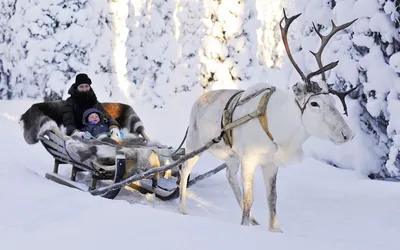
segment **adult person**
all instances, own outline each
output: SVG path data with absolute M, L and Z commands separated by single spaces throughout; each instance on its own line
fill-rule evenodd
M 116 139 L 120 139 L 120 126 L 111 116 L 104 108 L 102 104 L 98 101 L 96 96 L 91 86 L 92 82 L 88 75 L 84 73 L 76 74 L 75 81 L 70 88 L 68 92 L 71 96 L 66 99 L 66 103 L 63 109 L 63 123 L 66 128 L 66 134 L 69 136 L 77 136 L 81 138 L 87 138 L 87 133 L 81 131 L 84 127 L 82 120 L 83 113 L 88 109 L 95 108 L 102 112 L 107 120 L 109 126 L 109 130 L 111 134 L 111 138 Z

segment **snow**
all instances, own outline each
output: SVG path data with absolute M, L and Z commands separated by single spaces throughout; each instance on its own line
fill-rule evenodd
M 395 72 L 400 73 L 400 52 L 396 52 L 398 53 L 393 54 L 390 59 L 389 63 L 392 68 Z
M 43 96 L 68 97 L 67 92 L 77 73 L 86 72 L 91 78 L 97 95 L 100 100 L 112 99 L 153 108 L 164 108 L 178 96 L 187 91 L 198 93 L 208 90 L 226 88 L 245 88 L 262 80 L 282 88 L 290 88 L 300 79 L 284 52 L 279 29 L 279 22 L 282 17 L 282 8 L 286 6 L 288 16 L 303 13 L 292 25 L 288 35 L 290 47 L 296 62 L 305 73 L 316 70 L 316 62 L 308 50 L 316 51 L 320 42 L 312 28 L 312 21 L 322 25 L 321 33 L 329 33 L 332 18 L 337 25 L 359 18 L 345 31 L 339 32 L 327 45 L 322 58 L 324 63 L 339 60 L 339 65 L 328 73 L 328 82 L 339 89 L 361 83 L 360 92 L 365 95 L 368 115 L 375 119 L 382 115 L 389 125 L 385 131 L 378 133 L 362 130 L 363 121 L 352 123 L 365 138 L 359 140 L 360 152 L 368 152 L 369 148 L 381 143 L 373 152 L 383 152 L 373 156 L 372 165 L 369 157 L 353 156 L 353 163 L 344 164 L 339 167 L 358 169 L 363 173 L 377 168 L 376 159 L 387 159 L 396 134 L 400 130 L 396 109 L 399 90 L 397 86 L 400 61 L 398 47 L 392 40 L 399 37 L 394 22 L 398 16 L 392 1 L 360 0 L 323 1 L 319 0 L 273 1 L 254 0 L 250 1 L 181 0 L 155 1 L 132 0 L 110 1 L 99 4 L 93 0 L 66 1 L 10 1 L 0 4 L 3 8 L 0 27 L 5 36 L 0 36 L 0 90 L 2 98 L 35 98 L 39 101 Z M 332 146 L 314 151 L 322 160 L 337 161 L 336 154 L 326 154 L 324 150 L 337 151 Z M 371 35 L 372 31 L 381 33 L 381 38 L 389 44 L 377 44 L 377 36 Z M 363 109 L 354 108 L 353 117 L 364 117 Z M 355 45 L 361 48 L 362 52 L 356 51 Z
M 52 171 L 52 158 L 40 144 L 27 145 L 23 139 L 21 129 L 18 125 L 18 117 L 33 103 L 29 101 L 0 101 L 0 123 L 3 130 L 0 155 L 3 162 L 0 166 L 0 195 L 2 202 L 0 209 L 0 221 L 1 249 L 22 249 L 28 247 L 34 249 L 106 249 L 114 248 L 169 249 L 267 249 L 308 249 L 373 250 L 377 249 L 394 250 L 398 247 L 392 240 L 397 236 L 400 220 L 399 205 L 400 186 L 396 183 L 370 180 L 354 171 L 339 169 L 328 165 L 309 156 L 303 162 L 280 169 L 277 182 L 278 194 L 277 210 L 283 234 L 268 232 L 268 213 L 261 173 L 256 171 L 253 212 L 262 225 L 258 227 L 244 227 L 240 225 L 241 213 L 222 171 L 188 189 L 188 215 L 181 215 L 178 211 L 178 200 L 164 202 L 151 195 L 144 195 L 125 189 L 113 200 L 108 200 L 57 184 L 45 178 L 45 173 Z M 149 136 L 169 145 L 177 146 L 183 137 L 191 105 L 196 97 L 194 93 L 187 93 L 176 99 L 166 109 L 150 111 L 143 107 L 133 106 L 144 121 Z M 206 153 L 193 170 L 193 175 L 202 173 L 222 163 Z M 163 121 L 163 129 L 159 128 L 159 121 Z
M 399 80 L 398 69 L 399 61 L 398 50 L 399 32 L 396 26 L 399 16 L 393 1 L 358 0 L 324 1 L 316 0 L 308 1 L 304 0 L 288 1 L 287 15 L 291 16 L 299 13 L 303 13 L 291 26 L 288 37 L 292 55 L 299 66 L 305 74 L 316 69 L 316 62 L 308 50 L 315 51 L 319 47 L 320 40 L 314 31 L 312 22 L 321 24 L 321 34 L 327 34 L 331 29 L 330 18 L 338 25 L 357 19 L 351 26 L 335 35 L 327 45 L 322 56 L 323 64 L 339 60 L 339 64 L 327 74 L 327 82 L 340 90 L 346 90 L 351 86 L 362 85 L 353 97 L 358 99 L 349 112 L 349 121 L 358 132 L 358 136 L 352 142 L 356 151 L 348 151 L 342 147 L 338 148 L 325 144 L 321 148 L 315 147 L 307 147 L 308 153 L 313 155 L 317 158 L 334 164 L 341 168 L 347 168 L 356 170 L 361 173 L 369 173 L 390 172 L 389 177 L 395 177 L 400 175 L 398 157 L 399 151 L 397 135 L 400 130 L 398 119 Z M 283 66 L 277 74 L 286 75 L 280 77 L 280 84 L 289 87 L 299 81 L 299 76 L 287 58 L 284 58 Z M 337 152 L 349 152 L 346 157 L 339 157 Z M 347 98 L 346 102 L 352 102 L 352 98 Z M 273 75 L 267 75 L 267 80 Z M 311 145 L 316 141 L 312 140 Z
M 23 0 L 19 1 L 6 0 L 1 3 L 0 28 L 0 95 L 22 100 L 0 101 L 1 150 L 0 181 L 0 249 L 22 249 L 28 247 L 35 249 L 117 248 L 172 249 L 339 249 L 399 249 L 395 242 L 400 224 L 400 188 L 398 183 L 368 180 L 367 175 L 384 170 L 392 177 L 399 178 L 400 126 L 400 54 L 398 46 L 399 32 L 394 23 L 400 18 L 394 1 L 376 0 L 339 0 L 335 1 L 307 0 L 275 1 L 155 0 L 151 1 L 137 0 L 107 1 L 101 4 L 94 0 L 54 1 Z M 45 173 L 52 170 L 52 158 L 40 144 L 29 146 L 24 141 L 18 123 L 19 116 L 34 102 L 23 98 L 39 99 L 55 94 L 65 98 L 77 72 L 90 74 L 96 94 L 100 101 L 118 101 L 130 104 L 142 118 L 149 136 L 171 146 L 179 145 L 187 127 L 191 105 L 200 94 L 208 90 L 226 88 L 246 88 L 261 81 L 276 85 L 279 89 L 288 89 L 300 79 L 284 52 L 279 30 L 283 6 L 289 15 L 303 13 L 291 26 L 288 37 L 294 59 L 306 74 L 316 69 L 316 62 L 308 50 L 317 51 L 319 40 L 312 28 L 312 21 L 322 25 L 321 34 L 329 33 L 332 18 L 337 25 L 359 18 L 345 31 L 339 32 L 328 44 L 323 55 L 324 64 L 339 60 L 339 65 L 327 74 L 328 82 L 339 88 L 361 84 L 360 92 L 367 100 L 347 98 L 349 117 L 344 117 L 356 133 L 354 139 L 342 146 L 311 138 L 302 146 L 307 155 L 303 163 L 281 168 L 278 179 L 278 215 L 284 234 L 268 233 L 268 212 L 261 175 L 256 171 L 254 212 L 262 226 L 248 228 L 240 226 L 241 214 L 223 172 L 189 188 L 187 217 L 178 213 L 178 200 L 163 202 L 152 196 L 125 190 L 114 200 L 107 200 L 56 184 L 44 178 Z M 220 164 L 217 160 L 206 153 L 194 170 L 194 175 L 202 173 Z M 339 99 L 335 97 L 337 109 L 342 110 Z
M 370 27 L 371 31 L 375 32 L 379 32 L 382 36 L 382 41 L 387 42 L 392 42 L 394 37 L 394 39 L 398 40 L 399 38 L 398 30 L 394 27 L 393 26 L 390 19 L 385 13 L 379 12 L 372 16 L 370 23 Z
M 378 2 L 375 0 L 359 0 L 354 3 L 354 13 L 356 13 L 359 18 L 368 17 L 370 17 L 374 15 L 380 7 Z

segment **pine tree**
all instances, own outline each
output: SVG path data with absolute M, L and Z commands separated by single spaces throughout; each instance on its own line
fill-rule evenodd
M 205 28 L 205 34 L 202 40 L 200 51 L 200 59 L 201 67 L 200 65 L 201 85 L 203 88 L 207 88 L 213 85 L 218 84 L 231 83 L 232 81 L 229 70 L 224 63 L 225 59 L 228 54 L 228 50 L 224 41 L 223 21 L 219 14 L 220 10 L 224 14 L 224 10 L 220 8 L 221 2 L 220 0 L 204 0 L 205 18 L 204 22 Z
M 282 61 L 284 54 L 284 49 L 281 40 L 281 36 L 279 28 L 279 23 L 282 17 L 282 8 L 286 7 L 286 1 L 261 1 L 256 1 L 256 5 L 258 12 L 258 20 L 260 20 L 261 24 L 259 32 L 258 47 L 258 52 L 257 56 L 259 65 L 262 65 L 262 69 L 264 72 L 267 67 L 274 68 L 278 68 L 282 66 Z
M 206 20 L 205 24 L 207 29 L 206 34 L 203 40 L 201 52 L 201 68 L 203 87 L 211 86 L 214 88 L 220 85 L 225 88 L 233 84 L 233 85 L 252 83 L 253 77 L 259 75 L 260 66 L 257 60 L 257 45 L 258 41 L 257 34 L 257 30 L 261 24 L 257 18 L 256 3 L 254 0 L 244 1 L 234 1 L 224 0 L 212 1 L 205 1 L 206 16 Z
M 384 134 L 385 144 L 390 150 L 383 156 L 384 165 L 379 173 L 374 176 L 385 177 L 392 177 L 400 179 L 400 117 L 399 113 L 400 103 L 400 90 L 398 86 L 400 85 L 400 61 L 399 57 L 400 53 L 399 19 L 399 1 L 386 0 L 384 1 L 378 1 L 379 5 L 379 9 L 375 15 L 371 17 L 370 24 L 372 36 L 376 45 L 381 50 L 375 49 L 375 51 L 370 50 L 370 54 L 374 56 L 373 52 L 380 53 L 380 57 L 381 62 L 384 66 L 379 72 L 376 72 L 377 76 L 373 81 L 382 86 L 381 93 L 384 97 L 380 100 L 386 104 L 378 115 L 374 115 L 372 121 L 379 124 L 380 129 L 384 129 Z M 379 89 L 371 90 L 363 97 L 362 104 L 370 114 L 371 113 L 368 109 L 368 102 L 374 101 Z M 386 75 L 387 83 L 382 83 L 381 74 Z M 379 57 L 373 57 L 374 61 Z
M 11 42 L 12 32 L 8 22 L 15 12 L 15 0 L 5 0 L 0 2 L 0 99 L 11 99 L 11 92 L 9 84 L 10 72 L 7 67 L 8 62 L 5 56 Z
M 254 0 L 238 1 L 233 2 L 228 0 L 222 0 L 220 7 L 222 9 L 228 10 L 223 19 L 223 29 L 224 39 L 227 46 L 228 52 L 225 62 L 229 70 L 233 82 L 237 84 L 242 83 L 251 83 L 252 78 L 258 68 L 257 61 L 253 59 L 256 58 L 257 46 L 257 35 L 256 30 L 260 27 L 260 23 L 257 20 L 257 13 Z
M 397 86 L 400 82 L 399 73 L 400 59 L 396 60 L 400 48 L 398 27 L 399 23 L 399 13 L 395 2 L 391 0 L 384 0 L 368 1 L 368 6 L 362 1 L 335 0 L 325 1 L 315 0 L 310 2 L 300 2 L 295 6 L 289 4 L 290 16 L 303 11 L 302 18 L 297 19 L 291 28 L 294 45 L 291 43 L 291 49 L 300 67 L 308 71 L 315 70 L 316 64 L 309 50 L 315 51 L 319 44 L 319 39 L 313 28 L 312 21 L 323 35 L 331 30 L 330 18 L 334 20 L 336 24 L 341 24 L 358 17 L 356 22 L 345 31 L 341 32 L 331 39 L 323 54 L 323 60 L 325 64 L 331 61 L 339 60 L 339 65 L 330 72 L 327 81 L 333 88 L 342 91 L 356 85 L 361 84 L 360 88 L 351 95 L 349 99 L 357 99 L 356 104 L 360 107 L 353 109 L 352 117 L 359 117 L 358 124 L 362 134 L 360 138 L 363 155 L 356 155 L 359 166 L 355 162 L 353 168 L 362 168 L 363 173 L 371 173 L 369 177 L 376 178 L 389 177 L 398 178 L 400 174 L 400 159 L 399 155 L 400 145 L 399 135 L 400 127 L 398 111 L 400 106 L 399 97 L 400 90 Z M 285 64 L 286 69 L 291 65 Z M 290 82 L 294 82 L 294 76 Z
M 177 15 L 180 24 L 179 31 L 179 38 L 178 42 L 180 46 L 179 62 L 175 71 L 172 77 L 171 84 L 175 84 L 175 92 L 186 91 L 191 91 L 196 86 L 200 85 L 200 74 L 199 65 L 200 63 L 199 50 L 201 46 L 201 40 L 204 35 L 203 30 L 205 25 L 201 22 L 204 18 L 204 10 L 203 1 L 197 0 L 182 0 L 179 5 L 180 10 Z
M 127 72 L 127 79 L 132 83 L 130 95 L 135 99 L 136 90 L 140 85 L 143 81 L 143 78 L 145 73 L 144 69 L 143 64 L 144 59 L 142 55 L 143 51 L 143 47 L 141 46 L 142 38 L 142 33 L 144 36 L 143 27 L 145 24 L 145 20 L 146 16 L 135 16 L 135 7 L 132 2 L 128 7 L 128 17 L 126 21 L 126 24 L 128 28 L 128 37 L 126 42 Z M 142 9 L 142 13 L 145 13 Z
M 161 107 L 166 103 L 161 93 L 167 95 L 175 92 L 174 85 L 170 82 L 170 78 L 175 68 L 178 61 L 178 46 L 174 36 L 175 32 L 174 14 L 175 6 L 174 1 L 154 0 L 150 6 L 146 6 L 142 11 L 142 19 L 140 24 L 142 27 L 142 34 L 141 48 L 143 57 L 141 67 L 145 69 L 143 80 L 139 84 L 140 95 L 145 98 L 155 107 Z
M 113 57 L 113 46 L 116 42 L 113 25 L 115 14 L 111 12 L 108 1 L 101 4 L 94 0 L 68 0 L 52 1 L 22 0 L 16 1 L 8 0 L 1 3 L 3 13 L 0 17 L 0 25 L 2 33 L 0 51 L 1 56 L 0 69 L 0 97 L 12 99 L 19 98 L 30 98 L 48 100 L 53 100 L 65 97 L 64 91 L 68 89 L 76 74 L 80 72 L 88 73 L 96 85 L 96 92 L 110 96 L 117 90 L 117 80 L 114 76 L 115 70 L 115 63 Z
M 24 1 L 17 1 L 15 14 L 9 20 L 9 24 L 15 32 L 12 35 L 12 41 L 9 45 L 9 49 L 5 56 L 9 62 L 10 77 L 9 82 L 11 93 L 11 98 L 16 98 L 25 97 L 48 100 L 60 99 L 63 93 L 66 83 L 73 75 L 78 70 L 84 65 L 88 65 L 88 48 L 90 48 L 90 35 L 94 35 L 78 25 L 81 12 L 85 7 L 88 1 L 62 1 L 58 3 L 47 2 L 45 3 L 32 0 L 26 0 Z M 80 33 L 86 33 L 87 40 L 81 40 Z

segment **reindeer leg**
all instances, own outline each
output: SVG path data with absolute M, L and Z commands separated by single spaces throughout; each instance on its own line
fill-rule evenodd
M 242 220 L 241 225 L 248 226 L 249 226 L 250 220 L 250 213 L 251 207 L 253 203 L 253 181 L 255 169 L 257 165 L 253 164 L 254 163 L 250 160 L 242 160 L 242 181 L 244 192 L 243 203 L 242 216 Z
M 187 181 L 192 169 L 199 159 L 199 155 L 196 156 L 188 160 L 182 164 L 182 169 L 180 172 L 180 185 L 179 189 L 180 193 L 180 206 L 179 211 L 183 214 L 187 214 L 186 199 Z
M 269 230 L 272 232 L 282 232 L 282 230 L 280 229 L 277 217 L 276 210 L 277 193 L 276 192 L 276 182 L 277 178 L 278 168 L 276 165 L 270 164 L 271 165 L 262 166 L 262 170 L 264 181 L 269 209 L 269 216 L 270 214 L 269 223 Z
M 239 167 L 240 163 L 238 162 L 232 161 L 228 161 L 227 163 L 226 161 L 227 167 L 226 172 L 226 176 L 234 194 L 238 204 L 242 211 L 243 211 L 243 201 L 242 192 L 237 179 L 237 174 Z M 259 225 L 259 224 L 255 219 L 250 212 L 250 221 L 252 225 Z

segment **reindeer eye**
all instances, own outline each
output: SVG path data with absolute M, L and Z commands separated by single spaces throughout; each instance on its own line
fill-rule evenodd
M 310 102 L 311 106 L 315 107 L 319 107 L 319 104 L 316 102 L 311 102 L 311 104 Z

